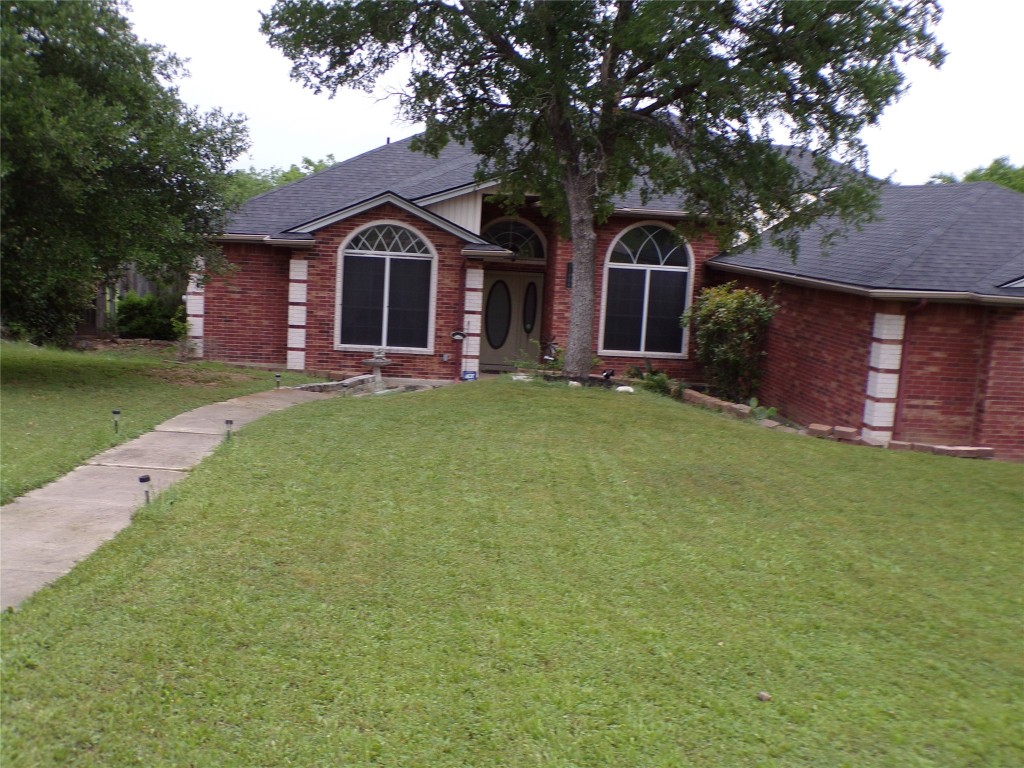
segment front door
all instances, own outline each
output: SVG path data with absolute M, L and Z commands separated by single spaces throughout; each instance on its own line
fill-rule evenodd
M 480 359 L 481 368 L 491 370 L 512 370 L 516 361 L 537 361 L 539 354 L 541 300 L 543 293 L 543 276 L 538 274 L 511 272 L 486 272 L 485 276 Z

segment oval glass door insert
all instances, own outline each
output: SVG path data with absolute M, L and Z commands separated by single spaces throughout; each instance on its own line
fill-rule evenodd
M 537 284 L 531 280 L 527 285 L 524 293 L 522 313 L 523 329 L 528 336 L 533 330 L 536 320 L 538 301 Z
M 488 296 L 485 314 L 485 331 L 488 343 L 492 349 L 500 349 L 505 343 L 509 333 L 511 321 L 511 295 L 507 285 L 504 281 L 500 280 L 493 284 Z

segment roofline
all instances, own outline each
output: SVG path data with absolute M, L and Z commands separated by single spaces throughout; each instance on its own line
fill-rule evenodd
M 466 246 L 462 251 L 463 256 L 477 260 L 497 260 L 506 261 L 515 256 L 513 252 L 507 249 L 501 249 L 497 250 L 493 248 L 487 249 L 478 249 L 471 246 Z
M 372 209 L 386 203 L 390 203 L 413 215 L 430 223 L 470 243 L 483 244 L 487 242 L 478 235 L 425 208 L 390 191 L 385 192 L 364 200 L 319 218 L 289 229 L 288 232 L 303 233 L 311 233 L 326 226 Z
M 643 208 L 624 208 L 616 207 L 614 210 L 614 215 L 653 217 L 665 219 L 678 219 L 680 220 L 694 218 L 694 216 L 686 211 L 674 210 L 666 210 Z
M 500 186 L 499 182 L 495 181 L 488 181 L 484 182 L 475 182 L 463 185 L 439 192 L 429 194 L 421 197 L 413 198 L 416 204 L 422 206 L 434 204 L 458 197 L 471 192 L 489 190 Z
M 311 248 L 316 244 L 314 240 L 299 240 L 276 238 L 271 235 L 248 234 L 232 233 L 227 233 L 212 238 L 213 241 L 224 243 L 254 243 L 277 246 L 282 246 L 296 248 Z
M 818 288 L 856 295 L 879 300 L 905 300 L 914 301 L 925 299 L 936 301 L 993 305 L 1024 306 L 1024 296 L 1019 297 L 990 294 L 981 294 L 969 291 L 947 291 L 871 288 L 758 268 L 750 267 L 711 260 L 705 263 L 711 268 L 734 273 L 764 278 L 806 287 Z

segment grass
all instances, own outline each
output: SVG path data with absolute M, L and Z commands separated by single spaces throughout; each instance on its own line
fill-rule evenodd
M 3 618 L 3 765 L 14 766 L 311 766 L 1015 766 L 1024 764 L 1020 590 L 1024 467 L 866 449 L 772 433 L 661 398 L 502 380 L 408 395 L 326 401 L 268 416 L 243 431 L 72 573 Z
M 0 503 L 5 503 L 70 471 L 95 454 L 148 431 L 170 417 L 199 406 L 274 387 L 274 376 L 268 371 L 236 368 L 214 363 L 178 363 L 173 358 L 173 351 L 118 353 L 80 353 L 5 342 L 0 345 L 0 403 L 2 466 L 0 470 Z M 286 384 L 308 381 L 305 377 L 286 372 L 282 380 Z M 113 431 L 112 409 L 122 410 L 118 434 Z

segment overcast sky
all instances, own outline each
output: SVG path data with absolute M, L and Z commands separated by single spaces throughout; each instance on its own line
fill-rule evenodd
M 417 132 L 417 127 L 395 119 L 395 102 L 352 91 L 333 98 L 318 96 L 289 78 L 290 63 L 267 43 L 259 31 L 260 11 L 268 11 L 274 0 L 132 0 L 133 9 L 128 15 L 139 38 L 162 45 L 188 62 L 191 77 L 178 82 L 182 99 L 205 110 L 216 107 L 246 115 L 252 148 L 236 165 L 240 167 L 287 167 L 305 157 L 320 159 L 332 153 L 338 161 Z M 946 0 L 938 35 L 949 54 L 941 70 L 915 65 L 907 69 L 912 86 L 907 94 L 884 114 L 878 127 L 865 132 L 872 173 L 905 184 L 925 183 L 932 174 L 943 171 L 959 174 L 1005 155 L 1016 165 L 1024 165 L 1024 101 L 1021 97 L 1023 74 L 1020 31 L 1024 28 L 1024 3 L 1019 0 Z

